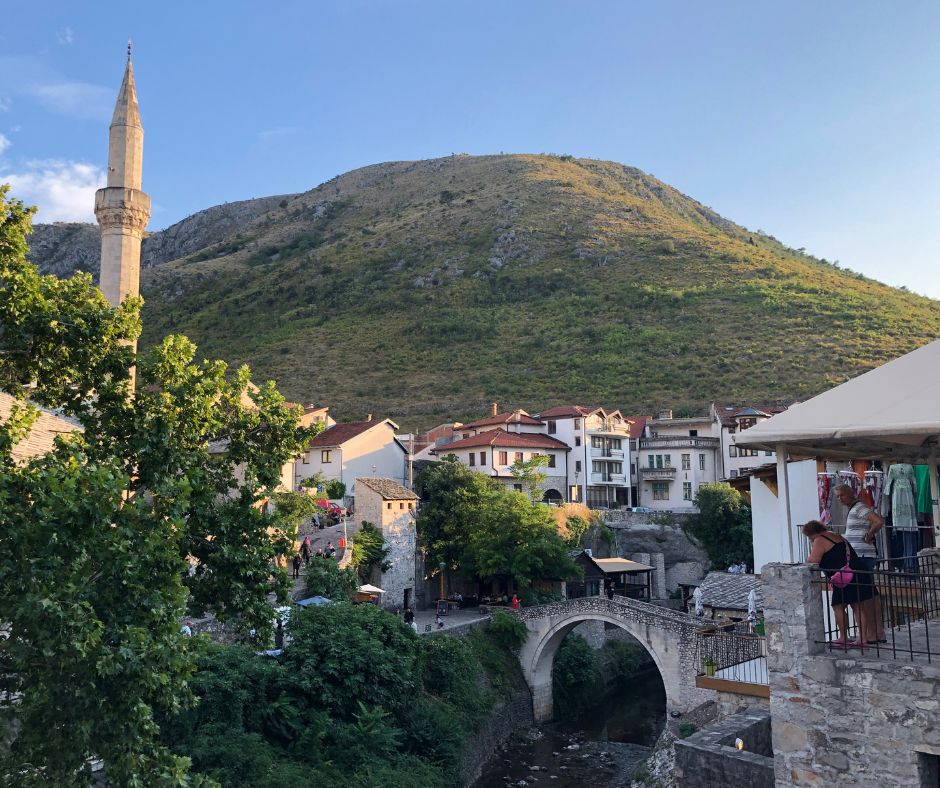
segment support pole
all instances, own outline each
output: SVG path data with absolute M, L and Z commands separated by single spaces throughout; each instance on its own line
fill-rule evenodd
M 791 516 L 787 462 L 787 450 L 785 444 L 777 444 L 776 449 L 779 520 L 782 526 L 780 537 L 780 553 L 782 562 L 795 563 Z

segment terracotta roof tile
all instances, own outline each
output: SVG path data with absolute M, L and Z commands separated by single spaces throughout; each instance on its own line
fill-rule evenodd
M 574 418 L 583 417 L 602 409 L 599 407 L 588 407 L 580 405 L 561 405 L 549 409 L 536 415 L 543 420 L 549 418 L 555 419 L 562 418 Z
M 629 423 L 629 434 L 631 439 L 638 439 L 642 437 L 645 429 L 646 423 L 653 418 L 651 416 L 630 416 L 625 418 Z
M 309 441 L 308 448 L 327 447 L 337 447 L 351 439 L 373 428 L 386 423 L 386 420 L 365 421 L 337 424 L 321 432 Z
M 512 423 L 518 423 L 530 426 L 541 426 L 543 422 L 523 412 L 516 411 L 503 413 L 488 417 L 466 424 L 462 425 L 461 429 L 471 429 L 485 426 L 489 426 Z
M 487 446 L 493 446 L 515 448 L 551 449 L 569 451 L 570 447 L 561 441 L 546 435 L 537 433 L 513 433 L 497 428 L 474 436 L 437 447 L 433 451 L 438 454 L 447 454 L 456 449 L 466 449 Z

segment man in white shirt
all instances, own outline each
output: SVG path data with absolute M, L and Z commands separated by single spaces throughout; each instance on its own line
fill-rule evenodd
M 835 487 L 835 494 L 838 501 L 848 509 L 844 537 L 850 544 L 867 570 L 874 572 L 877 560 L 877 551 L 875 547 L 875 534 L 884 527 L 884 521 L 882 517 L 856 498 L 851 486 L 843 484 Z M 880 600 L 876 585 L 874 600 L 876 629 L 878 642 L 887 642 L 884 630 Z

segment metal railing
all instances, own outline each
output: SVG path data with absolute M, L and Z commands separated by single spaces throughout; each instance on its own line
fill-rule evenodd
M 754 633 L 749 624 L 744 622 L 735 624 L 719 625 L 698 630 L 696 644 L 697 675 L 717 678 L 735 682 L 766 685 L 769 683 L 766 662 L 766 644 L 765 637 Z
M 881 559 L 872 572 L 854 570 L 853 580 L 844 590 L 834 588 L 823 575 L 813 581 L 821 590 L 824 613 L 825 640 L 821 641 L 834 651 L 847 651 L 851 654 L 887 659 L 933 663 L 940 660 L 940 561 L 935 553 L 905 559 Z M 914 571 L 901 571 L 906 567 L 917 561 Z

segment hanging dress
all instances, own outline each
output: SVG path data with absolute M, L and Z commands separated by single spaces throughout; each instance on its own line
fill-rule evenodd
M 891 501 L 892 524 L 895 530 L 904 531 L 917 531 L 917 511 L 915 501 L 915 472 L 912 465 L 905 463 L 897 463 L 890 466 L 885 478 L 884 493 Z

